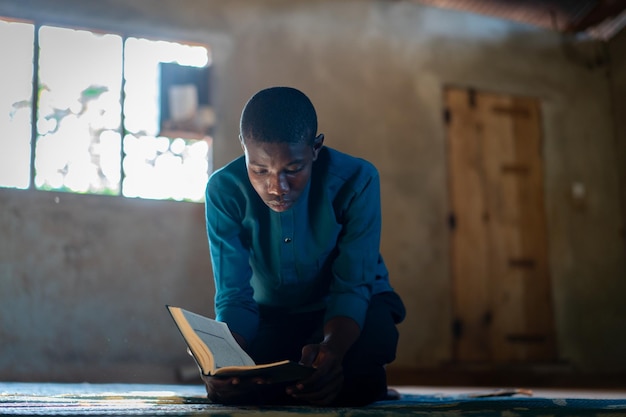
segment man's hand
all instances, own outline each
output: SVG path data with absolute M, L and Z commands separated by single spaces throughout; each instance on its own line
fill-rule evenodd
M 232 405 L 250 405 L 277 404 L 284 403 L 288 398 L 285 393 L 285 384 L 274 384 L 260 377 L 214 377 L 202 375 L 209 400 L 214 403 Z
M 322 405 L 327 405 L 331 403 L 339 393 L 343 385 L 343 378 L 342 361 L 343 357 L 334 352 L 327 345 L 323 344 L 316 344 L 306 345 L 303 350 L 301 363 L 307 366 L 312 366 L 316 371 L 309 377 L 299 382 L 295 386 L 287 387 L 287 393 L 294 398 L 311 404 Z
M 319 344 L 311 344 L 303 347 L 302 352 L 301 363 L 306 366 L 311 366 L 316 370 L 311 376 L 287 388 L 287 393 L 296 399 L 317 405 L 329 405 L 341 391 L 344 379 L 342 365 L 345 354 L 357 339 L 360 333 L 360 328 L 352 319 L 345 317 L 336 317 L 327 322 L 324 328 L 324 341 Z
M 214 377 L 205 375 L 201 372 L 201 377 L 205 385 L 208 399 L 213 403 L 226 404 L 235 404 L 254 403 L 256 398 L 260 397 L 261 387 L 269 382 L 259 377 L 246 378 L 232 377 Z M 247 345 L 245 340 L 242 336 L 235 332 L 231 332 L 238 344 L 243 348 Z
M 205 384 L 208 398 L 212 403 L 227 404 L 242 404 L 245 402 L 253 402 L 252 399 L 257 397 L 257 392 L 260 386 L 266 383 L 260 378 L 217 377 L 201 375 L 202 379 Z

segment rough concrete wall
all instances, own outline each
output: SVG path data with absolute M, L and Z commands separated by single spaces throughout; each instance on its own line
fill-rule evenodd
M 448 85 L 471 87 L 481 90 L 538 97 L 543 102 L 545 177 L 552 277 L 560 358 L 585 371 L 626 370 L 624 327 L 626 262 L 617 226 L 624 220 L 619 210 L 617 172 L 608 80 L 605 66 L 593 67 L 598 45 L 580 45 L 547 31 L 495 19 L 419 6 L 410 2 L 354 1 L 236 1 L 111 0 L 99 2 L 24 0 L 0 3 L 0 13 L 28 17 L 46 17 L 47 21 L 119 30 L 130 27 L 133 34 L 206 42 L 212 46 L 215 62 L 216 101 L 219 124 L 215 139 L 215 167 L 219 167 L 241 153 L 236 140 L 239 111 L 249 96 L 258 89 L 276 84 L 297 86 L 309 94 L 318 109 L 320 130 L 326 134 L 327 145 L 370 159 L 381 171 L 384 228 L 382 247 L 395 286 L 406 302 L 409 316 L 401 326 L 401 342 L 395 368 L 436 367 L 451 360 L 451 291 L 447 226 L 448 202 L 445 132 L 442 117 L 442 91 Z M 146 224 L 132 223 L 132 237 L 113 235 L 106 241 L 110 246 L 123 245 L 130 249 L 139 237 L 151 232 Z M 578 180 L 590 190 L 584 211 L 571 204 L 569 189 Z M 89 197 L 76 196 L 67 210 L 80 223 L 88 211 Z M 177 256 L 195 258 L 207 247 L 203 236 L 177 233 L 175 240 L 195 239 L 193 257 L 182 251 Z M 138 216 L 152 217 L 152 211 L 178 210 L 175 204 L 147 202 Z M 184 295 L 192 300 L 209 300 L 212 294 L 198 294 L 197 285 L 190 285 Z M 30 209 L 39 224 L 35 229 L 47 235 L 41 219 L 46 209 L 35 206 Z M 120 213 L 100 211 L 101 221 L 114 225 Z M 181 277 L 158 272 L 160 283 L 170 283 Z M 10 192 L 0 205 L 14 204 L 17 194 Z M 13 272 L 11 286 L 23 287 L 20 276 Z M 66 270 L 54 271 L 55 278 L 65 283 Z M 141 314 L 152 315 L 152 306 L 140 304 Z M 141 353 L 119 350 L 115 352 L 142 358 Z M 15 304 L 17 311 L 26 311 L 28 303 Z M 132 332 L 137 324 L 129 324 L 121 329 Z M 68 298 L 60 293 L 53 299 L 63 302 Z M 26 248 L 10 243 L 13 252 Z M 127 262 L 123 252 L 117 262 Z M 14 346 L 16 358 L 22 345 Z M 171 347 L 163 334 L 163 346 Z
M 0 298 L 1 302 L 0 331 L 2 350 L 0 357 L 0 377 L 5 380 L 108 381 L 175 380 L 178 368 L 190 364 L 183 345 L 164 304 L 182 305 L 210 315 L 213 311 L 210 263 L 208 259 L 202 205 L 46 192 L 25 192 L 17 190 L 0 190 Z
M 609 42 L 609 55 L 611 63 L 611 87 L 614 119 L 616 146 L 616 158 L 619 171 L 620 181 L 620 191 L 622 214 L 622 222 L 621 233 L 622 241 L 626 242 L 626 116 L 626 78 L 626 30 L 625 28 Z M 626 244 L 625 242 L 624 255 L 626 257 Z

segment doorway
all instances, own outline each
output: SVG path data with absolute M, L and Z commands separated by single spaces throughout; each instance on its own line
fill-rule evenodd
M 503 95 L 458 88 L 447 88 L 445 94 L 451 209 L 450 219 L 453 308 L 453 360 L 459 364 L 504 364 L 550 362 L 556 360 L 555 334 L 547 248 L 547 237 L 544 200 L 540 102 L 534 98 Z

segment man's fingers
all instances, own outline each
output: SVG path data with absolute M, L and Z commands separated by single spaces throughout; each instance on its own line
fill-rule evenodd
M 307 345 L 302 348 L 301 357 L 300 363 L 306 366 L 312 366 L 318 354 L 319 350 L 318 345 Z
M 293 397 L 316 405 L 328 405 L 334 400 L 341 390 L 343 383 L 343 378 L 335 378 L 325 384 L 319 389 L 314 391 L 298 392 L 292 394 Z

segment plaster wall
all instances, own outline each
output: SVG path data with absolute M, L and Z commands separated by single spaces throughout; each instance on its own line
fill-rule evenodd
M 373 161 L 381 173 L 383 200 L 383 252 L 395 286 L 407 305 L 408 315 L 402 326 L 396 368 L 435 368 L 449 362 L 452 356 L 447 173 L 442 93 L 450 85 L 536 97 L 542 101 L 546 201 L 553 294 L 560 359 L 578 370 L 590 372 L 626 371 L 626 303 L 621 299 L 626 291 L 624 241 L 619 232 L 624 220 L 618 197 L 620 191 L 611 86 L 606 65 L 596 65 L 603 45 L 564 37 L 551 32 L 497 19 L 420 6 L 411 2 L 363 1 L 298 1 L 152 0 L 83 2 L 75 0 L 0 1 L 0 15 L 41 19 L 47 23 L 88 26 L 136 35 L 207 43 L 213 48 L 215 100 L 219 124 L 215 135 L 214 164 L 217 168 L 240 154 L 237 138 L 239 111 L 251 93 L 270 85 L 291 85 L 306 91 L 318 109 L 319 125 L 328 145 Z M 1 338 L 11 342 L 0 360 L 0 374 L 6 379 L 168 380 L 174 367 L 189 363 L 163 311 L 163 303 L 178 303 L 211 314 L 213 293 L 201 205 L 78 195 L 61 195 L 61 205 L 51 204 L 57 194 L 0 189 L 0 272 Z M 583 210 L 571 203 L 570 190 L 573 182 L 584 182 L 589 196 Z M 110 366 L 111 372 L 97 375 L 82 368 L 94 357 L 98 368 Z M 144 337 L 151 339 L 149 354 L 142 347 Z
M 622 219 L 621 236 L 623 241 L 626 241 L 626 116 L 626 77 L 626 30 L 623 30 L 608 43 L 608 48 L 611 65 L 610 70 L 610 74 L 612 98 L 614 121 L 616 148 L 616 157 L 620 180 L 619 184 L 622 214 Z
M 1 302 L 0 335 L 2 350 L 0 357 L 0 378 L 4 380 L 49 381 L 174 381 L 179 370 L 189 359 L 164 304 L 180 305 L 208 314 L 212 313 L 212 292 L 210 263 L 206 255 L 208 248 L 204 231 L 203 208 L 200 204 L 153 201 L 49 192 L 26 192 L 19 190 L 0 190 L 0 298 Z

